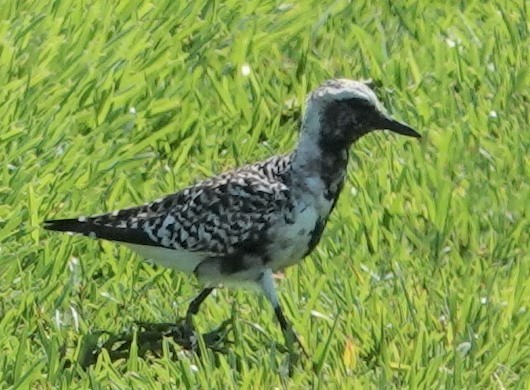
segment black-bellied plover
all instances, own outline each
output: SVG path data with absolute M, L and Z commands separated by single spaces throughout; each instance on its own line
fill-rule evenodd
M 366 83 L 343 79 L 329 80 L 309 94 L 301 126 L 299 141 L 295 150 L 287 155 L 274 156 L 264 161 L 238 168 L 205 180 L 148 204 L 95 216 L 46 221 L 45 229 L 79 233 L 94 238 L 109 240 L 124 244 L 142 256 L 151 259 L 156 263 L 187 274 L 194 274 L 206 286 L 191 303 L 187 311 L 188 320 L 197 312 L 204 299 L 220 284 L 228 285 L 249 282 L 258 285 L 271 303 L 286 339 L 292 341 L 295 336 L 280 307 L 273 277 L 274 272 L 299 262 L 313 250 L 319 241 L 329 216 L 335 205 L 344 183 L 350 146 L 362 136 L 378 129 L 387 129 L 400 134 L 420 138 L 419 134 L 407 125 L 392 119 Z

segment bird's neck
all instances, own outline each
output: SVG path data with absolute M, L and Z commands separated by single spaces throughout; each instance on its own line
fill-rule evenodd
M 321 132 L 317 129 L 302 129 L 299 142 L 297 147 L 292 156 L 292 161 L 293 185 L 305 193 L 310 192 L 317 196 L 323 196 L 334 204 L 342 188 L 346 172 L 348 160 L 348 146 L 330 142 L 320 137 Z

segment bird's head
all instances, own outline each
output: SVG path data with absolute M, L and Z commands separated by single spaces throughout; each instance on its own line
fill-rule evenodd
M 380 130 L 387 129 L 399 134 L 420 138 L 420 134 L 407 125 L 392 118 L 383 106 L 367 83 L 345 79 L 333 79 L 325 82 L 308 96 L 306 111 L 304 119 L 304 125 L 308 130 L 318 128 L 320 138 L 319 142 L 333 148 L 348 146 L 358 138 L 374 130 Z

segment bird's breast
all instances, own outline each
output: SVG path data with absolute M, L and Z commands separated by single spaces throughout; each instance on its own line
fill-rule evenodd
M 310 200 L 306 199 L 299 202 L 294 209 L 293 217 L 290 222 L 283 223 L 275 228 L 268 252 L 268 256 L 271 262 L 271 267 L 275 270 L 287 267 L 298 262 L 310 252 L 318 242 L 323 230 L 333 203 L 328 201 L 323 197 L 316 203 L 314 199 Z

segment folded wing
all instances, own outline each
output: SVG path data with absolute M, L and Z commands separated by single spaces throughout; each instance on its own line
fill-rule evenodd
M 263 240 L 264 233 L 280 218 L 285 218 L 291 208 L 291 194 L 287 186 L 270 175 L 250 167 L 223 174 L 143 206 L 125 209 L 110 213 L 89 217 L 46 221 L 44 225 L 45 229 L 79 233 L 86 236 L 129 244 L 164 248 L 181 252 L 200 252 L 207 256 L 228 255 L 236 252 L 242 247 L 249 247 Z

